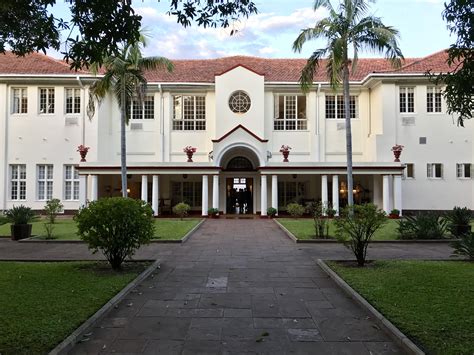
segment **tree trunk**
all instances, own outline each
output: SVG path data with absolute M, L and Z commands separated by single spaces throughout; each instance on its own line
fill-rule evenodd
M 126 153 L 126 114 L 125 109 L 126 111 L 126 105 L 125 103 L 126 99 L 125 90 L 126 89 L 122 88 L 121 97 L 121 103 L 120 107 L 121 115 L 121 129 L 120 133 L 121 141 L 121 179 L 122 193 L 122 197 L 126 198 L 128 195 L 127 188 L 127 176 Z
M 343 87 L 344 105 L 346 129 L 346 146 L 347 168 L 347 185 L 348 205 L 353 206 L 353 178 L 352 149 L 352 137 L 351 128 L 350 105 L 349 78 L 349 64 L 346 52 L 345 59 L 345 63 L 343 71 Z

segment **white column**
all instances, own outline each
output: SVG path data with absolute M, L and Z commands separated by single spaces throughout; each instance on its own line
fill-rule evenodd
M 322 205 L 323 209 L 326 209 L 328 206 L 328 176 L 326 175 L 322 175 L 321 178 L 321 195 Z M 323 215 L 327 215 L 326 211 L 323 210 Z
M 402 179 L 401 175 L 395 175 L 393 178 L 394 205 L 394 209 L 398 209 L 400 212 L 400 216 L 402 216 Z
M 91 199 L 92 201 L 96 201 L 98 198 L 98 175 L 91 175 L 92 179 L 91 180 Z
M 261 175 L 261 216 L 267 216 L 267 176 L 265 175 Z
M 219 209 L 219 175 L 213 175 L 213 191 L 212 204 L 213 208 Z
M 82 207 L 86 205 L 87 201 L 87 180 L 88 176 L 86 175 L 79 175 L 79 203 L 80 207 Z
M 332 178 L 332 207 L 336 212 L 336 216 L 340 215 L 339 214 L 339 182 L 338 175 L 333 175 Z
M 148 202 L 148 176 L 146 175 L 142 175 L 141 182 L 141 200 Z
M 271 206 L 277 210 L 277 213 L 276 213 L 278 216 L 278 176 L 276 175 L 272 175 L 272 201 Z
M 390 206 L 391 202 L 390 199 L 391 196 L 390 191 L 390 180 L 391 176 L 389 175 L 383 175 L 383 209 L 388 215 L 390 212 Z
M 202 178 L 202 216 L 208 216 L 208 203 L 209 199 L 208 192 L 208 177 L 207 175 L 203 175 Z
M 159 176 L 157 175 L 153 175 L 152 180 L 152 208 L 154 212 L 154 216 L 158 216 L 159 212 Z

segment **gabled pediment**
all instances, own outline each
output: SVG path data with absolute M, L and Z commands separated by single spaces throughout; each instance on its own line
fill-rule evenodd
M 213 139 L 212 142 L 214 143 L 218 143 L 224 140 L 230 136 L 235 132 L 238 130 L 242 130 L 255 139 L 260 142 L 264 143 L 268 142 L 268 139 L 263 139 L 261 138 L 241 124 L 239 124 L 231 130 L 219 138 L 217 139 Z

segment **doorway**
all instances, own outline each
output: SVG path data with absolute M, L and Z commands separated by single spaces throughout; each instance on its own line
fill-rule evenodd
M 253 214 L 253 178 L 243 177 L 232 177 L 226 179 L 226 214 Z

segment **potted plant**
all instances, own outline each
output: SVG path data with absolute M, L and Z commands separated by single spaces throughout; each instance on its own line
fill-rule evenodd
M 334 218 L 336 214 L 336 210 L 332 208 L 327 208 L 326 211 L 325 211 L 328 218 Z
M 32 227 L 31 221 L 32 223 L 37 217 L 31 208 L 22 205 L 18 206 L 15 206 L 5 212 L 5 216 L 7 221 L 11 223 L 11 236 L 12 240 L 18 240 L 27 238 L 31 237 Z
M 86 162 L 86 157 L 88 152 L 90 148 L 82 144 L 78 146 L 77 151 L 78 152 L 80 153 L 81 158 L 80 162 Z
M 400 215 L 400 211 L 397 209 L 392 209 L 389 215 L 389 218 L 392 219 L 399 219 Z
M 400 162 L 400 158 L 399 160 L 402 151 L 403 151 L 404 146 L 399 144 L 395 144 L 391 149 L 391 150 L 393 153 L 395 158 L 394 162 Z
M 445 218 L 448 223 L 448 229 L 453 236 L 458 238 L 465 234 L 471 233 L 471 227 L 470 223 L 472 216 L 472 212 L 469 208 L 465 207 L 464 208 L 458 207 L 454 207 L 452 211 L 448 212 Z
M 194 147 L 190 146 L 187 146 L 183 148 L 183 152 L 186 153 L 188 159 L 187 162 L 193 162 L 192 158 L 194 153 L 198 150 Z
M 274 218 L 275 217 L 277 213 L 277 209 L 274 208 L 274 207 L 271 207 L 267 208 L 267 214 L 270 218 Z
M 216 208 L 209 208 L 208 211 L 208 215 L 212 218 L 219 218 L 219 210 Z
M 289 161 L 288 158 L 290 151 L 292 148 L 290 146 L 286 145 L 282 145 L 280 149 L 281 154 L 282 153 L 284 160 L 283 158 L 283 162 L 287 162 Z

